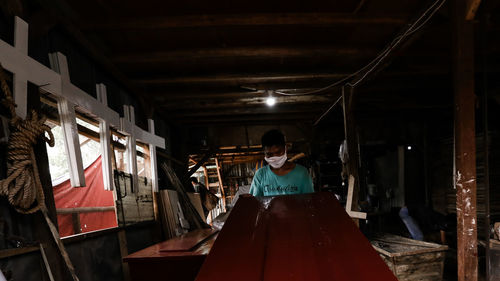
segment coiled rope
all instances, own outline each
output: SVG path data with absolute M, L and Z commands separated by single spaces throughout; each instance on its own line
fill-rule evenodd
M 36 111 L 32 111 L 30 117 L 25 120 L 18 117 L 15 110 L 16 106 L 9 88 L 6 81 L 6 74 L 0 65 L 0 81 L 2 90 L 6 96 L 2 102 L 9 110 L 11 115 L 10 125 L 13 131 L 9 138 L 7 159 L 11 164 L 7 172 L 7 178 L 0 181 L 0 195 L 6 196 L 10 204 L 19 212 L 25 214 L 33 213 L 39 210 L 42 205 L 45 205 L 45 199 L 42 186 L 40 182 L 33 148 L 40 136 L 52 147 L 54 146 L 54 137 L 49 126 L 44 124 L 47 118 L 43 117 L 39 117 Z M 44 134 L 48 133 L 48 137 Z
M 53 135 L 49 126 L 45 125 L 46 117 L 40 117 L 37 112 L 33 110 L 28 118 L 24 120 L 18 116 L 15 110 L 16 106 L 11 92 L 7 82 L 7 76 L 1 64 L 0 65 L 0 86 L 5 96 L 1 103 L 9 110 L 11 115 L 10 126 L 13 131 L 9 137 L 9 142 L 7 148 L 7 159 L 10 163 L 7 172 L 7 178 L 0 181 L 0 195 L 6 196 L 10 204 L 15 208 L 17 212 L 24 214 L 30 214 L 40 210 L 43 214 L 46 222 L 57 246 L 74 281 L 79 280 L 75 273 L 75 270 L 63 245 L 56 227 L 50 218 L 45 203 L 45 198 L 42 185 L 40 179 L 34 150 L 34 146 L 40 137 L 53 148 L 55 143 Z

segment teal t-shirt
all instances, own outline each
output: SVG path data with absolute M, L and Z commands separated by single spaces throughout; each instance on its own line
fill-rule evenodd
M 314 192 L 312 181 L 306 168 L 297 164 L 294 169 L 285 175 L 279 176 L 272 172 L 269 165 L 262 168 L 257 171 L 252 181 L 250 192 L 253 196 L 269 196 L 284 195 L 297 194 L 310 193 Z

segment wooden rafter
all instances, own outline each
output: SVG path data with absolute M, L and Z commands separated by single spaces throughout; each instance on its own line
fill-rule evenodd
M 399 15 L 391 16 L 362 16 L 349 14 L 329 13 L 268 13 L 266 14 L 246 14 L 212 15 L 180 16 L 175 16 L 156 18 L 115 18 L 94 22 L 86 22 L 81 24 L 82 29 L 121 29 L 131 29 L 135 30 L 176 28 L 191 27 L 241 26 L 299 25 L 327 25 L 350 24 L 379 24 L 398 25 L 406 23 L 408 17 Z
M 260 47 L 219 48 L 209 49 L 193 49 L 157 52 L 130 53 L 118 54 L 110 58 L 114 63 L 121 64 L 148 63 L 152 63 L 173 62 L 185 59 L 193 60 L 236 57 L 239 58 L 258 58 L 281 57 L 285 57 L 289 58 L 300 57 L 308 58 L 313 57 L 327 57 L 348 56 L 367 57 L 372 56 L 377 53 L 375 49 L 370 49 L 356 48 L 351 46 L 347 47 L 316 47 L 304 48 L 282 47 Z
M 465 20 L 473 20 L 475 17 L 477 11 L 481 2 L 481 0 L 467 0 L 466 7 L 467 7 Z

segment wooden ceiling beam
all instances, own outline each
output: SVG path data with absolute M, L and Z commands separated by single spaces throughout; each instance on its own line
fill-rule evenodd
M 481 0 L 467 0 L 466 3 L 466 20 L 468 20 L 469 21 L 474 19 L 477 11 L 481 2 Z
M 163 110 L 178 110 L 182 109 L 191 110 L 195 109 L 204 110 L 216 108 L 221 110 L 230 108 L 241 107 L 242 105 L 247 106 L 260 106 L 265 105 L 268 97 L 267 95 L 261 95 L 263 96 L 252 98 L 217 100 L 208 99 L 202 100 L 198 100 L 186 99 L 181 101 L 157 103 L 155 104 L 161 104 Z M 302 104 L 318 104 L 331 102 L 332 98 L 326 96 L 320 95 L 296 96 L 288 96 L 274 95 L 277 104 L 282 105 L 288 105 L 292 104 L 297 105 Z
M 218 91 L 196 92 L 192 92 L 166 91 L 164 90 L 156 92 L 155 91 L 151 91 L 144 93 L 145 97 L 158 103 L 170 103 L 178 101 L 185 101 L 189 100 L 202 102 L 205 101 L 211 102 L 210 101 L 250 99 L 255 98 L 264 97 L 265 91 L 256 91 L 241 89 L 241 91 Z M 280 91 L 293 92 L 300 92 L 316 90 L 318 88 L 302 88 L 300 89 L 280 89 Z
M 211 59 L 244 58 L 302 58 L 323 57 L 327 58 L 332 57 L 369 57 L 376 54 L 377 50 L 372 48 L 346 47 L 309 47 L 245 47 L 223 48 L 206 48 L 178 50 L 155 52 L 140 52 L 124 53 L 113 55 L 110 59 L 114 62 L 120 64 L 155 63 L 171 63 L 181 61 L 191 61 Z
M 234 26 L 270 26 L 293 25 L 343 25 L 358 24 L 371 25 L 375 24 L 380 25 L 401 25 L 407 23 L 409 15 L 401 15 L 373 16 L 333 13 L 267 13 L 263 14 L 241 14 L 219 15 L 200 15 L 172 16 L 156 18 L 109 18 L 104 20 L 88 21 L 82 21 L 80 25 L 82 29 L 101 30 L 153 30 L 175 28 L 209 27 Z
M 273 107 L 269 107 L 265 105 L 251 106 L 241 104 L 237 107 L 231 107 L 223 109 L 217 108 L 209 108 L 202 110 L 191 110 L 185 109 L 171 110 L 165 109 L 164 113 L 175 119 L 190 117 L 201 118 L 217 116 L 220 117 L 225 116 L 231 118 L 238 116 L 267 115 L 297 114 L 310 113 L 316 113 L 322 110 L 325 106 L 329 106 L 326 102 L 321 104 L 305 105 L 304 104 L 296 105 L 282 105 L 278 104 Z
M 304 122 L 307 123 L 312 123 L 314 118 L 317 118 L 318 114 L 277 114 L 273 115 L 252 115 L 234 116 L 228 119 L 226 115 L 221 117 L 219 116 L 207 117 L 202 118 L 196 117 L 186 118 L 188 117 L 174 119 L 175 122 L 182 124 L 195 126 L 204 125 L 226 125 L 230 124 L 247 125 L 281 124 L 295 124 Z
M 225 84 L 237 86 L 253 84 L 269 83 L 276 82 L 287 82 L 292 83 L 313 80 L 338 79 L 343 78 L 349 74 L 347 73 L 323 73 L 319 74 L 277 74 L 255 75 L 226 75 L 204 76 L 178 77 L 163 77 L 139 79 L 133 80 L 136 83 L 141 84 L 152 85 L 159 84 L 157 85 L 172 84 L 205 84 L 210 83 L 221 84 Z

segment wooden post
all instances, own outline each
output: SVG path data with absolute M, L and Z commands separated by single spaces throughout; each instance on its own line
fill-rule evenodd
M 44 215 L 40 212 L 36 212 L 33 216 L 34 236 L 38 241 L 44 245 L 46 254 L 51 262 L 51 271 L 55 280 L 57 281 L 72 280 L 71 276 L 68 271 L 64 266 L 64 261 L 53 240 L 52 235 L 45 221 Z M 46 143 L 43 141 L 38 141 L 34 148 L 37 164 L 45 198 L 45 204 L 49 212 L 50 219 L 54 222 L 57 222 L 56 210 L 52 187 L 52 183 L 50 174 L 48 157 L 46 147 Z M 40 109 L 40 99 L 38 87 L 32 84 L 28 84 L 27 91 L 28 95 L 27 107 L 29 112 L 33 109 L 39 111 Z
M 453 42 L 453 59 L 454 63 L 453 72 L 454 77 L 455 131 L 454 141 L 455 151 L 455 169 L 454 173 L 457 196 L 456 206 L 457 210 L 457 247 L 458 281 L 478 281 L 477 226 L 476 203 L 476 162 L 475 115 L 474 72 L 474 44 L 473 23 L 466 20 L 466 0 L 451 1 L 453 20 L 452 30 Z

